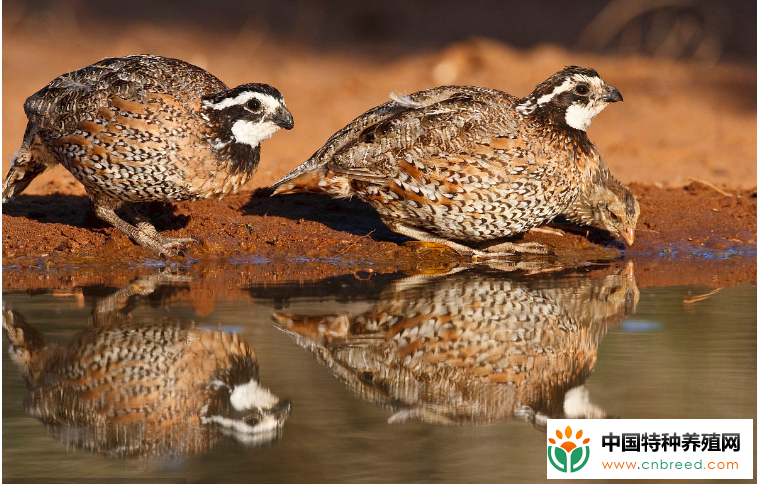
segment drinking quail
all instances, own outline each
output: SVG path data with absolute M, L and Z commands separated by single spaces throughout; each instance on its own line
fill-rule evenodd
M 207 198 L 220 198 L 238 189 L 254 175 L 260 158 L 260 143 L 282 128 L 291 129 L 294 121 L 279 91 L 267 84 L 246 84 L 230 89 L 219 79 L 200 68 L 180 60 L 150 55 L 133 55 L 121 58 L 109 58 L 54 79 L 50 84 L 27 99 L 24 108 L 29 120 L 21 147 L 13 156 L 10 169 L 3 184 L 3 202 L 23 191 L 32 179 L 49 167 L 61 163 L 84 185 L 97 216 L 122 231 L 139 245 L 159 255 L 171 256 L 191 238 L 170 238 L 163 236 L 130 205 L 134 202 L 195 200 Z M 129 224 L 114 212 L 121 207 L 137 224 Z
M 554 275 L 510 279 L 497 272 L 464 271 L 453 275 L 413 276 L 395 282 L 383 292 L 374 307 L 360 314 L 335 314 L 319 316 L 278 313 L 273 314 L 275 323 L 294 338 L 296 343 L 312 352 L 319 362 L 359 397 L 390 408 L 395 412 L 391 422 L 411 418 L 439 424 L 481 423 L 507 419 L 524 406 L 556 418 L 562 414 L 563 395 L 571 388 L 583 384 L 595 365 L 599 344 L 608 327 L 634 312 L 639 294 L 632 273 L 602 278 L 576 277 L 556 280 Z M 562 287 L 543 289 L 558 282 Z
M 464 255 L 499 256 L 511 251 L 545 253 L 540 245 L 505 242 L 481 250 L 471 246 L 519 234 L 552 219 L 566 209 L 591 183 L 599 163 L 599 155 L 585 132 L 592 119 L 610 103 L 623 100 L 618 90 L 606 84 L 593 69 L 570 66 L 558 72 L 536 87 L 531 94 L 521 99 L 500 91 L 476 87 L 446 86 L 402 96 L 366 112 L 334 135 L 312 157 L 272 186 L 275 194 L 309 191 L 326 193 L 336 197 L 356 196 L 372 205 L 391 230 L 422 241 L 442 243 Z
M 590 226 L 606 230 L 615 236 L 622 238 L 630 246 L 634 243 L 636 222 L 639 216 L 639 204 L 628 188 L 613 177 L 600 159 L 599 167 L 591 183 L 561 215 L 570 222 L 586 226 Z

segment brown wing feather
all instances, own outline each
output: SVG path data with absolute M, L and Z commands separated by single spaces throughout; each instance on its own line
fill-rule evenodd
M 427 163 L 442 152 L 458 152 L 473 151 L 476 144 L 487 140 L 488 135 L 496 136 L 510 130 L 501 122 L 497 122 L 493 107 L 502 103 L 510 103 L 515 99 L 501 92 L 476 88 L 450 86 L 417 93 L 401 99 L 402 105 L 396 100 L 384 105 L 397 111 L 377 118 L 376 113 L 369 112 L 349 125 L 329 142 L 314 158 L 326 159 L 326 165 L 329 170 L 367 181 L 373 178 L 388 181 L 397 174 L 401 161 Z M 370 119 L 374 119 L 373 123 L 366 123 Z
M 75 129 L 83 121 L 95 116 L 100 109 L 108 105 L 110 98 L 117 97 L 127 101 L 146 102 L 149 93 L 162 93 L 169 94 L 180 100 L 187 108 L 199 106 L 202 96 L 226 89 L 226 85 L 216 77 L 195 66 L 180 60 L 144 55 L 135 55 L 122 58 L 106 58 L 94 64 L 56 78 L 47 86 L 28 98 L 24 106 L 29 121 L 42 129 L 64 133 Z
M 325 168 L 361 180 L 378 182 L 380 178 L 375 170 L 366 169 L 366 163 L 359 162 L 367 156 L 369 151 L 380 149 L 384 140 L 379 143 L 375 141 L 377 132 L 396 134 L 397 139 L 405 129 L 401 123 L 428 115 L 447 101 L 460 100 L 477 100 L 484 101 L 496 98 L 514 106 L 519 98 L 500 91 L 470 86 L 443 86 L 418 92 L 405 96 L 394 96 L 393 100 L 371 109 L 362 114 L 328 139 L 326 143 L 305 162 L 277 182 L 271 187 L 276 188 L 306 173 Z

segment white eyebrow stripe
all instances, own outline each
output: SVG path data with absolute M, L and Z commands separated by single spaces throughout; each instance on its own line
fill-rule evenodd
M 573 79 L 570 78 L 565 80 L 562 84 L 549 93 L 544 95 L 537 99 L 537 104 L 541 105 L 550 101 L 557 95 L 572 89 L 575 84 Z
M 601 88 L 604 83 L 601 78 L 593 77 L 589 77 L 583 74 L 577 74 L 565 80 L 561 85 L 557 87 L 551 92 L 542 96 L 537 100 L 537 104 L 541 105 L 550 101 L 557 95 L 570 90 L 575 86 L 581 83 L 585 83 L 592 86 L 597 89 Z
M 208 101 L 204 101 L 204 105 L 215 110 L 221 110 L 231 106 L 242 105 L 255 98 L 259 100 L 261 104 L 265 106 L 267 111 L 274 112 L 278 106 L 285 104 L 267 94 L 247 91 L 249 92 L 244 92 L 233 98 L 227 98 L 218 103 L 212 103 Z
M 245 103 L 254 97 L 254 93 L 250 92 L 244 92 L 234 98 L 227 98 L 222 101 L 218 103 L 211 103 L 207 101 L 203 102 L 206 106 L 216 110 L 220 110 L 235 105 L 240 105 Z

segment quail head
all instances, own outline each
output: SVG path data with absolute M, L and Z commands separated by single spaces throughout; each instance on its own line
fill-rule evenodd
M 614 236 L 622 238 L 630 247 L 634 242 L 636 225 L 640 211 L 639 204 L 628 188 L 613 177 L 605 165 L 601 162 L 592 182 L 561 215 L 569 221 L 580 225 L 596 227 L 607 231 Z
M 131 206 L 133 202 L 193 200 L 222 197 L 237 190 L 254 175 L 260 158 L 260 143 L 282 128 L 291 129 L 294 122 L 279 91 L 267 84 L 245 84 L 232 89 L 203 69 L 179 60 L 150 55 L 134 55 L 121 58 L 109 58 L 54 79 L 50 84 L 27 99 L 24 106 L 28 122 L 22 145 L 15 153 L 3 185 L 3 202 L 23 191 L 32 180 L 46 169 L 60 163 L 84 185 L 97 216 L 122 231 L 139 245 L 159 255 L 169 256 L 192 238 L 169 238 L 162 235 Z M 114 212 L 122 206 L 135 223 L 131 225 Z
M 610 103 L 623 100 L 619 91 L 605 83 L 595 70 L 571 66 L 554 74 L 523 99 L 495 90 L 476 87 L 446 86 L 402 96 L 366 112 L 334 135 L 308 160 L 273 185 L 275 194 L 307 191 L 322 192 L 338 197 L 355 196 L 373 205 L 387 226 L 396 232 L 427 242 L 442 243 L 463 255 L 489 257 L 518 252 L 546 253 L 539 244 L 518 244 L 507 241 L 491 244 L 499 239 L 520 234 L 551 219 L 562 212 L 591 184 L 599 164 L 599 155 L 585 132 L 592 119 Z

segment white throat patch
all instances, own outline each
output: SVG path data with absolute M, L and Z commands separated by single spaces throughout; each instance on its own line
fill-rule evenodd
M 585 104 L 575 103 L 568 107 L 565 116 L 565 120 L 568 125 L 573 128 L 585 131 L 587 127 L 591 124 L 592 119 L 607 106 L 607 103 L 600 101 L 596 102 L 592 102 L 586 105 Z
M 236 386 L 232 392 L 230 398 L 230 402 L 235 409 L 239 411 L 252 408 L 267 409 L 271 408 L 279 402 L 278 398 L 272 394 L 269 390 L 259 385 L 257 381 L 251 380 L 250 382 Z
M 270 121 L 252 121 L 244 120 L 238 120 L 232 125 L 231 132 L 237 142 L 249 145 L 254 148 L 260 144 L 264 140 L 270 138 L 281 127 Z

